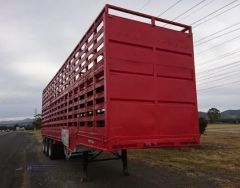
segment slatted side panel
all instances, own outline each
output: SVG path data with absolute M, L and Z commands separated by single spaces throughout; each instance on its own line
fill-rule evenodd
M 60 131 L 55 131 L 61 129 L 62 126 L 75 127 L 97 127 L 101 128 L 105 126 L 104 117 L 104 43 L 104 33 L 103 14 L 101 14 L 90 28 L 83 38 L 58 72 L 48 85 L 43 91 L 42 108 L 42 128 L 43 132 L 53 137 L 60 138 Z

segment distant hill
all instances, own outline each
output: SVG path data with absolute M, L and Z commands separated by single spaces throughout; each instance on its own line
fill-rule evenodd
M 221 120 L 232 119 L 240 119 L 240 110 L 228 110 L 221 112 L 221 118 L 220 118 Z M 207 112 L 199 112 L 199 117 L 203 117 L 207 119 L 208 118 L 207 116 Z
M 221 113 L 221 119 L 240 119 L 240 110 L 229 110 L 225 111 Z
M 17 124 L 20 125 L 27 125 L 32 124 L 32 123 L 34 119 L 26 118 L 28 119 L 18 120 L 14 120 L 4 121 L 0 121 L 0 126 L 13 126 Z

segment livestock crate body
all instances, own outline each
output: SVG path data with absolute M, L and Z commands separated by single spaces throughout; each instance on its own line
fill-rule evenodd
M 79 147 L 83 147 L 106 151 L 112 151 L 133 148 L 166 147 L 176 147 L 195 146 L 199 145 L 199 133 L 195 78 L 193 48 L 191 27 L 181 24 L 120 8 L 107 4 L 95 21 L 60 69 L 48 85 L 43 91 L 42 122 L 41 128 L 43 136 L 58 142 L 62 142 L 68 150 L 72 152 L 77 151 Z M 147 20 L 147 23 L 114 15 L 111 11 L 125 12 Z M 180 28 L 180 30 L 162 27 L 166 24 Z

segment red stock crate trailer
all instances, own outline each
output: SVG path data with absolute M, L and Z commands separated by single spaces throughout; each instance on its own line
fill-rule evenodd
M 43 137 L 43 152 L 54 160 L 62 148 L 67 158 L 81 153 L 83 161 L 83 179 L 85 181 L 88 162 L 115 159 L 122 159 L 124 175 L 128 173 L 127 166 L 127 149 L 174 147 L 192 147 L 200 144 L 194 64 L 192 32 L 189 26 L 110 5 L 106 5 L 94 22 L 54 77 L 43 91 L 42 108 L 42 120 L 41 129 Z M 116 155 L 112 158 L 104 158 L 96 159 L 104 150 Z

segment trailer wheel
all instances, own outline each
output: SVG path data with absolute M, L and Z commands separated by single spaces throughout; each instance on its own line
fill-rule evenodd
M 64 158 L 65 157 L 64 152 L 64 148 L 63 144 L 59 143 L 55 145 L 56 147 L 55 146 L 56 152 L 56 158 Z
M 43 138 L 42 145 L 42 151 L 44 155 L 45 153 L 45 138 Z
M 48 139 L 44 138 L 42 144 L 42 146 L 43 154 L 47 155 L 47 150 L 48 152 L 47 147 L 47 140 Z
M 49 139 L 48 148 L 48 157 L 50 157 L 51 159 L 52 153 L 52 143 Z
M 49 139 L 47 138 L 45 138 L 44 147 L 44 153 L 47 157 L 48 156 L 49 148 Z
M 47 157 L 48 153 L 48 139 L 46 138 L 44 138 L 43 143 L 43 152 Z
M 54 144 L 52 140 L 49 140 L 49 144 L 48 147 L 49 145 L 48 150 L 48 157 L 52 160 L 56 159 L 57 155 L 56 154 L 56 144 Z

